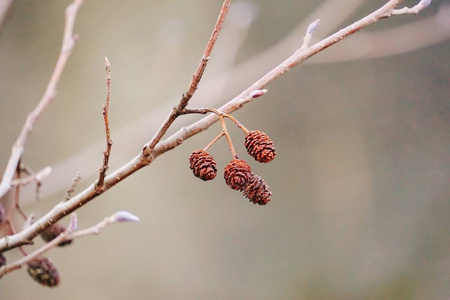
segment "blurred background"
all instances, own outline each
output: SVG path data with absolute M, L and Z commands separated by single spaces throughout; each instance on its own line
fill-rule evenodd
M 210 149 L 218 163 L 219 173 L 215 181 L 203 182 L 193 176 L 187 159 L 192 151 L 203 147 L 221 131 L 217 124 L 195 136 L 77 211 L 79 228 L 89 227 L 120 209 L 139 215 L 141 223 L 114 225 L 103 230 L 101 234 L 76 240 L 71 246 L 52 250 L 47 255 L 61 273 L 61 285 L 51 290 L 35 283 L 24 270 L 14 271 L 0 280 L 1 299 L 136 299 L 140 298 L 157 299 L 450 299 L 450 203 L 449 199 L 450 149 L 450 13 L 448 3 L 435 1 L 421 14 L 386 19 L 328 49 L 295 68 L 267 87 L 269 93 L 232 114 L 249 129 L 265 131 L 275 142 L 278 157 L 264 166 L 250 159 L 243 147 L 244 134 L 229 123 L 230 133 L 239 154 L 268 182 L 273 193 L 272 202 L 262 207 L 248 203 L 241 194 L 228 188 L 220 175 L 231 157 L 224 139 Z M 37 172 L 50 164 L 54 173 L 44 181 L 39 202 L 35 201 L 33 184 L 22 191 L 21 202 L 25 211 L 40 217 L 61 200 L 78 170 L 83 178 L 76 191 L 80 191 L 95 180 L 104 148 L 104 127 L 101 109 L 106 97 L 105 55 L 113 65 L 110 116 L 113 144 L 110 172 L 132 159 L 153 135 L 186 88 L 202 54 L 223 1 L 147 1 L 89 0 L 82 5 L 74 27 L 79 38 L 58 86 L 58 95 L 37 123 L 21 161 Z M 377 9 L 382 1 L 297 1 L 243 0 L 234 2 L 191 107 L 221 106 L 293 53 L 301 44 L 307 25 L 319 17 L 322 21 L 313 37 L 313 43 Z M 27 116 L 42 97 L 58 56 L 63 33 L 64 11 L 70 1 L 37 1 L 15 0 L 0 29 L 0 170 L 4 170 L 13 144 Z M 195 115 L 178 118 L 169 134 L 201 118 Z M 21 254 L 16 250 L 5 253 L 9 262 L 19 259 Z M 29 251 L 44 244 L 39 237 Z M 417 1 L 404 1 L 411 6 Z

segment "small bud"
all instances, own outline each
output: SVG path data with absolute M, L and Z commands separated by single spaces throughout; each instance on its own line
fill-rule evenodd
M 66 231 L 66 228 L 58 223 L 56 223 L 48 227 L 40 233 L 41 236 L 44 241 L 49 242 L 59 236 L 62 232 Z M 72 240 L 71 239 L 62 242 L 57 245 L 60 247 L 65 246 L 71 244 Z
M 224 178 L 228 186 L 232 189 L 242 191 L 246 187 L 252 176 L 251 168 L 245 160 L 241 160 L 235 158 L 225 167 Z
M 77 230 L 77 217 L 76 213 L 72 213 L 70 217 L 70 219 L 67 229 L 69 232 L 73 232 Z
M 112 221 L 117 222 L 138 222 L 141 220 L 137 216 L 130 213 L 126 211 L 121 211 L 117 212 L 111 216 Z
M 245 147 L 250 155 L 257 161 L 263 163 L 267 163 L 273 160 L 276 154 L 274 144 L 272 140 L 263 132 L 256 130 L 254 131 L 249 131 L 245 138 Z
M 317 28 L 319 23 L 320 23 L 320 19 L 316 19 L 314 22 L 310 23 L 307 29 L 307 33 L 308 35 L 312 35 Z
M 270 188 L 265 181 L 260 176 L 256 175 L 254 175 L 251 181 L 243 191 L 243 195 L 255 204 L 264 205 L 271 201 L 271 197 L 272 193 L 271 194 Z
M 0 267 L 4 266 L 5 264 L 6 266 L 6 257 L 2 254 L 4 253 L 0 253 Z
M 267 89 L 262 89 L 260 90 L 256 90 L 250 93 L 249 96 L 251 98 L 257 98 L 264 95 L 267 91 Z
M 36 258 L 28 263 L 28 268 L 27 270 L 30 276 L 39 283 L 45 286 L 52 287 L 57 286 L 60 282 L 60 275 L 58 271 L 52 263 L 46 258 Z
M 211 180 L 215 178 L 217 174 L 217 170 L 216 163 L 214 159 L 210 154 L 203 150 L 196 150 L 192 152 L 192 153 L 189 159 L 190 163 L 190 168 L 195 176 L 205 181 Z

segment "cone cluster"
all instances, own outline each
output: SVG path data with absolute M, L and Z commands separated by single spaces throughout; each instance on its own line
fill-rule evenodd
M 234 157 L 226 166 L 224 170 L 224 178 L 226 183 L 231 189 L 239 191 L 251 202 L 255 204 L 264 205 L 271 201 L 272 194 L 269 187 L 263 178 L 253 173 L 249 164 L 244 159 L 238 159 L 228 135 L 228 140 L 231 151 Z M 274 143 L 265 133 L 257 130 L 249 131 L 234 119 L 236 124 L 246 133 L 244 145 L 249 155 L 257 161 L 261 163 L 267 163 L 272 161 L 276 155 Z M 217 174 L 217 167 L 215 159 L 205 150 L 194 150 L 189 158 L 190 168 L 195 176 L 205 181 L 211 180 L 215 178 Z M 205 149 L 207 149 L 219 139 L 215 138 Z M 228 134 L 226 129 L 223 124 L 224 133 Z
M 27 270 L 30 276 L 40 284 L 46 286 L 50 287 L 54 287 L 58 285 L 60 281 L 60 275 L 58 271 L 52 263 L 46 258 L 36 258 L 28 263 L 28 268 Z
M 195 150 L 191 155 L 189 159 L 190 163 L 190 168 L 193 172 L 195 176 L 205 181 L 208 181 L 213 179 L 216 177 L 217 173 L 216 161 L 214 159 L 210 154 L 203 150 Z

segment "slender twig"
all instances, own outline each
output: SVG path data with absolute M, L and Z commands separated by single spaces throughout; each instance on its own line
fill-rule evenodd
M 42 180 L 50 175 L 53 169 L 49 166 L 48 166 L 37 173 L 36 174 L 32 173 L 27 177 L 26 178 L 16 179 L 11 182 L 11 187 L 20 185 L 23 186 L 36 181 L 37 182 L 41 182 Z
M 429 6 L 431 4 L 431 0 L 421 0 L 418 4 L 411 8 L 405 7 L 401 9 L 396 9 L 392 11 L 390 15 L 398 15 L 413 14 L 417 14 L 422 10 Z
M 101 191 L 104 187 L 104 179 L 106 175 L 108 168 L 109 159 L 113 142 L 110 136 L 109 119 L 108 113 L 109 109 L 110 100 L 111 78 L 111 68 L 110 63 L 107 57 L 105 57 L 105 68 L 107 76 L 107 88 L 106 101 L 103 107 L 103 114 L 105 126 L 106 138 L 106 149 L 103 153 L 104 157 L 102 166 L 99 170 L 99 178 L 96 185 L 96 190 Z
M 208 151 L 209 148 L 221 138 L 221 137 L 225 135 L 225 134 L 223 131 L 215 137 L 208 145 L 203 148 L 204 151 Z
M 164 122 L 149 143 L 145 145 L 143 151 L 144 157 L 149 157 L 151 153 L 160 140 L 162 138 L 176 118 L 181 115 L 181 111 L 185 108 L 197 89 L 199 83 L 205 70 L 214 46 L 220 32 L 231 1 L 232 0 L 225 0 L 222 5 L 219 15 L 210 38 L 205 49 L 196 72 L 193 75 L 190 83 L 186 92 L 183 94 L 179 103 L 172 111 L 169 116 Z
M 255 97 L 249 96 L 254 92 L 262 89 L 269 83 L 274 81 L 289 70 L 305 60 L 313 56 L 350 35 L 384 18 L 389 17 L 391 12 L 403 1 L 399 0 L 391 0 L 384 5 L 379 9 L 356 22 L 344 28 L 315 44 L 302 51 L 297 50 L 294 54 L 279 65 L 237 96 L 218 109 L 221 112 L 229 114 L 255 99 Z M 165 140 L 158 144 L 151 153 L 151 156 L 145 156 L 144 151 L 120 168 L 105 178 L 105 188 L 102 193 L 145 166 L 148 165 L 160 155 L 180 145 L 183 141 L 208 128 L 218 120 L 217 115 L 209 115 L 187 127 L 184 127 Z M 5 237 L 0 240 L 0 252 L 28 243 L 43 230 L 70 213 L 74 211 L 99 195 L 95 190 L 95 184 L 91 184 L 90 186 L 68 201 L 59 203 L 45 215 L 38 220 L 32 225 L 15 235 Z M 144 146 L 148 148 L 149 143 Z
M 71 222 L 68 227 L 67 230 L 58 235 L 58 236 L 40 248 L 29 254 L 23 251 L 24 257 L 12 263 L 7 265 L 0 268 L 0 278 L 4 275 L 10 272 L 18 269 L 29 262 L 35 258 L 56 247 L 61 243 L 78 238 L 90 235 L 96 235 L 100 234 L 101 230 L 107 226 L 119 222 L 138 222 L 139 218 L 136 216 L 124 211 L 120 211 L 106 218 L 97 224 L 91 227 L 81 230 L 77 231 L 73 231 L 70 229 L 76 230 L 76 215 L 72 215 Z
M 78 171 L 76 175 L 73 179 L 70 186 L 69 187 L 66 191 L 65 196 L 66 201 L 70 199 L 72 197 L 72 193 L 73 193 L 77 185 L 81 180 L 81 173 Z
M 237 158 L 237 156 L 233 143 L 232 143 L 230 135 L 226 127 L 226 126 L 223 115 L 220 115 L 220 120 L 223 132 L 227 140 L 228 145 L 230 150 L 233 157 L 233 158 Z
M 300 50 L 304 50 L 308 48 L 311 42 L 312 36 L 316 29 L 317 29 L 319 22 L 320 24 L 320 19 L 317 19 L 309 25 L 307 29 L 306 34 L 303 39 L 303 43 L 300 49 Z
M 77 36 L 73 34 L 74 24 L 77 12 L 83 1 L 84 0 L 73 0 L 75 1 L 66 8 L 66 15 L 65 26 L 62 45 L 59 57 L 52 75 L 44 94 L 40 101 L 33 111 L 28 115 L 25 123 L 19 135 L 12 148 L 12 152 L 0 184 L 0 199 L 6 194 L 11 187 L 11 182 L 13 178 L 15 170 L 24 152 L 25 146 L 35 124 L 46 108 L 53 100 L 56 94 L 56 88 L 67 61 L 75 44 Z

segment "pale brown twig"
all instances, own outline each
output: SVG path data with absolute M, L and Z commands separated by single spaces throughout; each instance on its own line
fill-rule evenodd
M 224 136 L 225 133 L 223 131 L 215 137 L 210 143 L 203 148 L 204 151 L 208 151 L 211 146 L 215 143 L 223 136 Z
M 164 122 L 149 143 L 145 144 L 143 151 L 144 157 L 149 157 L 151 153 L 160 140 L 177 117 L 181 115 L 182 110 L 187 106 L 189 101 L 192 97 L 197 89 L 199 83 L 206 67 L 212 51 L 221 29 L 230 4 L 231 0 L 225 0 L 222 5 L 219 15 L 210 38 L 205 49 L 196 72 L 193 75 L 187 90 L 183 95 L 179 103 L 172 111 L 169 116 Z
M 19 186 L 17 185 L 23 186 L 36 181 L 37 182 L 41 182 L 42 180 L 50 175 L 53 169 L 49 166 L 48 166 L 37 173 L 36 174 L 32 173 L 27 177 L 26 178 L 16 179 L 11 182 L 11 186 Z
M 103 228 L 114 223 L 121 222 L 138 222 L 139 218 L 136 216 L 124 211 L 120 211 L 106 218 L 97 224 L 91 227 L 82 230 L 76 231 L 76 215 L 71 215 L 71 222 L 66 230 L 40 248 L 29 254 L 24 253 L 24 257 L 12 263 L 2 267 L 0 267 L 0 278 L 4 275 L 20 268 L 35 258 L 56 247 L 61 243 L 78 238 L 90 235 L 98 235 Z
M 104 179 L 106 175 L 108 168 L 109 159 L 113 142 L 110 136 L 109 119 L 108 113 L 109 109 L 110 100 L 111 78 L 111 68 L 109 60 L 105 56 L 105 68 L 107 76 L 107 88 L 106 101 L 103 107 L 103 114 L 105 126 L 106 138 L 106 149 L 103 153 L 104 157 L 102 166 L 99 170 L 99 178 L 96 185 L 96 189 L 100 191 L 104 188 Z
M 66 201 L 70 199 L 72 197 L 72 193 L 73 193 L 77 185 L 81 180 L 81 176 L 79 170 L 76 175 L 73 179 L 71 184 L 67 190 L 66 189 L 65 197 Z
M 301 51 L 297 50 L 294 54 L 260 79 L 233 99 L 217 110 L 226 113 L 231 113 L 256 98 L 250 96 L 253 92 L 261 89 L 285 73 L 291 68 L 348 36 L 388 16 L 403 0 L 391 0 L 384 5 L 379 9 L 356 22 L 342 29 L 319 42 Z M 214 115 L 209 115 L 189 126 L 181 129 L 167 139 L 156 146 L 149 156 L 142 152 L 126 164 L 105 178 L 105 188 L 102 193 L 129 176 L 150 163 L 160 155 L 174 148 L 190 137 L 208 128 L 218 120 L 218 117 Z M 38 234 L 43 230 L 68 214 L 74 211 L 100 194 L 95 189 L 95 184 L 93 184 L 68 201 L 59 203 L 49 212 L 23 231 L 11 236 L 0 239 L 0 252 L 28 243 Z M 150 144 L 146 144 L 146 148 Z
M 56 88 L 67 61 L 75 44 L 77 37 L 73 33 L 75 18 L 79 8 L 84 0 L 74 0 L 74 2 L 67 7 L 66 12 L 65 26 L 62 45 L 59 57 L 52 75 L 45 92 L 35 109 L 28 115 L 25 123 L 19 135 L 12 148 L 12 152 L 0 184 L 0 199 L 6 194 L 11 187 L 11 182 L 13 178 L 15 170 L 24 152 L 25 146 L 35 124 L 46 108 L 53 100 L 56 94 Z

